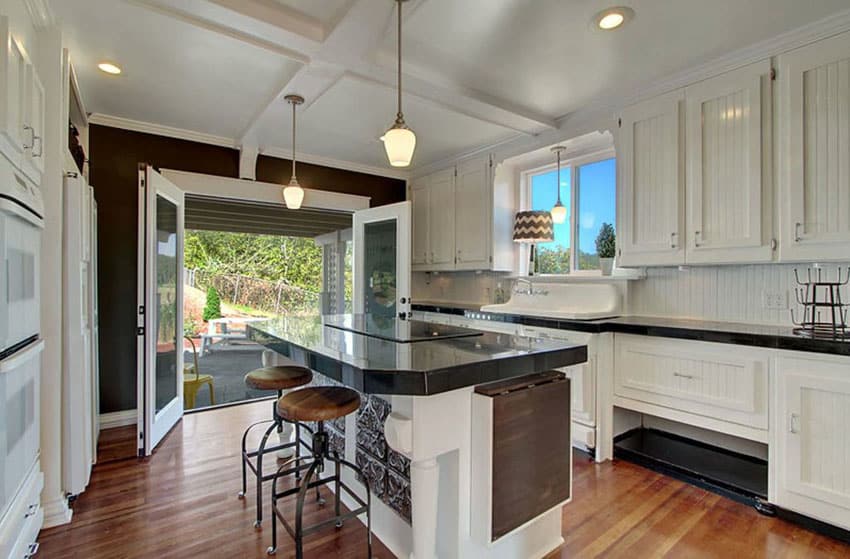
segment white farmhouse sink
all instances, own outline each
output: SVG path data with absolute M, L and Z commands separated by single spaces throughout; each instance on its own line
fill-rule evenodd
M 514 292 L 507 303 L 481 306 L 481 312 L 487 312 L 579 320 L 590 320 L 614 317 L 620 315 L 621 293 L 615 285 L 604 283 L 540 283 L 534 282 L 533 287 L 535 294 L 520 293 Z M 528 285 L 520 284 L 520 289 L 526 289 Z

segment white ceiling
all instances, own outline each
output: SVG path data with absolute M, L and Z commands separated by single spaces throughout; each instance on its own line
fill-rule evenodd
M 282 95 L 297 92 L 307 97 L 298 117 L 298 152 L 384 172 L 390 171 L 378 138 L 395 118 L 395 49 L 394 4 L 393 0 L 50 0 L 56 16 L 64 22 L 86 107 L 91 112 L 222 137 L 224 142 L 277 152 L 290 149 L 290 113 Z M 848 0 L 616 0 L 410 0 L 404 6 L 405 116 L 418 137 L 414 168 L 489 145 L 556 129 L 560 118 L 588 106 L 623 97 L 667 76 L 848 9 Z M 635 18 L 619 31 L 601 32 L 589 25 L 594 14 L 607 6 L 624 4 L 634 8 Z M 125 72 L 116 78 L 97 71 L 96 63 L 105 60 L 117 62 Z

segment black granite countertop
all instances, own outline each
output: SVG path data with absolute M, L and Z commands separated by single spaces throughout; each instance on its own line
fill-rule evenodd
M 531 326 L 596 333 L 610 332 L 684 339 L 788 350 L 850 356 L 850 342 L 827 338 L 813 338 L 796 333 L 792 327 L 760 325 L 730 322 L 636 316 L 627 316 L 589 321 L 556 319 L 498 313 L 470 313 L 468 305 L 442 306 L 413 304 L 414 316 L 416 311 L 435 312 L 474 317 L 485 316 L 491 321 L 515 323 Z
M 370 336 L 326 325 L 326 321 L 339 325 L 339 317 L 283 318 L 248 324 L 248 334 L 251 339 L 297 362 L 364 393 L 404 395 L 429 395 L 581 363 L 587 361 L 587 347 L 582 345 L 485 332 L 470 337 L 421 339 L 402 342 Z M 426 325 L 439 335 L 440 325 Z M 423 325 L 418 321 L 407 321 L 416 329 Z M 393 325 L 389 329 L 398 332 L 400 327 Z

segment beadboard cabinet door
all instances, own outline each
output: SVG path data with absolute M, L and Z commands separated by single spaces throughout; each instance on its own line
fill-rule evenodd
M 492 198 L 490 194 L 489 180 L 489 158 L 483 157 L 462 162 L 457 165 L 455 181 L 455 208 L 461 208 L 455 214 L 455 242 L 457 263 L 455 269 L 462 270 L 489 269 L 491 217 Z
M 778 58 L 778 69 L 781 142 L 780 147 L 781 188 L 780 259 L 786 261 L 841 261 L 850 259 L 850 33 L 845 33 L 784 54 Z
M 776 504 L 783 507 L 850 530 L 850 471 L 847 460 L 850 449 L 850 397 L 850 358 L 825 359 L 813 358 L 779 357 L 777 367 L 778 389 L 774 428 L 776 440 Z
M 454 167 L 429 176 L 429 239 L 430 249 L 429 253 L 431 270 L 452 270 L 455 265 L 455 211 L 454 188 Z
M 8 17 L 0 17 L 0 41 L 2 41 L 2 50 L 0 54 L 0 150 L 15 164 L 20 166 L 23 161 L 23 151 L 25 143 L 24 132 L 24 126 L 25 100 L 27 93 L 26 85 L 28 61 L 26 54 L 21 46 L 12 35 Z
M 620 211 L 618 217 L 618 263 L 623 266 L 639 266 L 681 264 L 685 262 L 684 215 L 684 182 L 682 144 L 682 120 L 680 114 L 683 97 L 681 90 L 625 108 L 621 116 L 620 144 L 618 153 L 620 157 Z
M 427 269 L 427 265 L 430 261 L 429 219 L 430 213 L 430 192 L 426 178 L 411 185 L 409 195 L 411 203 L 412 225 L 412 267 L 414 271 L 421 269 Z
M 687 225 L 687 241 L 686 262 L 693 264 L 711 263 L 766 262 L 771 260 L 773 251 L 770 243 L 772 198 L 763 173 L 764 168 L 769 179 L 769 161 L 765 160 L 764 138 L 770 138 L 770 62 L 766 60 L 689 86 L 685 91 L 686 111 Z
M 25 137 L 23 170 L 35 183 L 40 185 L 42 175 L 44 171 L 44 145 L 43 141 L 45 134 L 45 89 L 38 75 L 32 65 L 28 65 L 26 73 L 26 93 L 24 101 L 24 127 Z

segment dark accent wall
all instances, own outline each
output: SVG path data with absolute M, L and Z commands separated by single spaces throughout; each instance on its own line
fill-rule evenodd
M 231 177 L 238 177 L 239 150 L 92 124 L 89 132 L 90 178 L 98 205 L 98 290 L 100 345 L 100 401 L 102 414 L 136 408 L 136 376 L 137 232 L 138 200 L 137 169 L 139 163 L 148 163 L 155 167 Z M 369 196 L 373 207 L 405 200 L 404 181 L 320 166 L 299 163 L 297 167 L 299 182 L 306 188 Z M 260 155 L 257 165 L 257 181 L 284 184 L 289 182 L 291 161 Z

